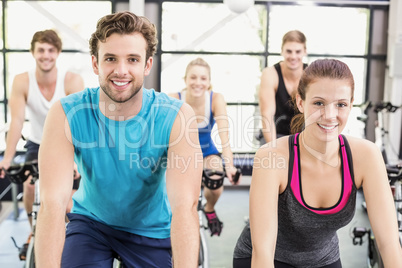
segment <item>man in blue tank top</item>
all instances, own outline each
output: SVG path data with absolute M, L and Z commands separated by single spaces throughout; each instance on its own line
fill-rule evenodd
M 36 262 L 39 267 L 74 267 L 85 265 L 91 267 L 111 267 L 115 257 L 119 256 L 127 267 L 196 267 L 198 259 L 199 234 L 198 217 L 196 209 L 201 181 L 202 167 L 202 154 L 199 145 L 197 127 L 192 109 L 187 104 L 143 87 L 144 77 L 150 73 L 157 43 L 155 26 L 147 19 L 126 11 L 105 16 L 98 21 L 96 30 L 89 41 L 93 70 L 99 78 L 100 88 L 88 88 L 81 92 L 62 99 L 53 106 L 46 120 L 44 133 L 45 141 L 41 146 L 39 164 L 41 175 L 41 205 L 37 225 Z M 68 215 L 69 223 L 65 229 L 63 206 L 67 201 L 68 189 L 72 182 L 72 166 L 75 160 L 82 178 L 79 189 L 73 197 L 73 209 Z M 51 178 L 58 177 L 57 183 Z

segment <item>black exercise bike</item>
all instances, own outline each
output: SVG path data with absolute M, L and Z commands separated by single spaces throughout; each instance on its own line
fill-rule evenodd
M 367 260 L 367 267 L 372 268 L 385 268 L 379 252 L 377 245 L 376 240 L 370 228 L 362 227 L 355 227 L 353 230 L 353 245 L 363 245 L 363 237 L 367 234 L 368 239 Z M 387 165 L 387 172 L 390 185 L 393 193 L 397 216 L 398 225 L 399 233 L 399 240 L 402 247 L 402 165 Z
M 29 177 L 31 185 L 35 185 L 35 192 L 32 213 L 32 234 L 28 245 L 24 267 L 29 268 L 34 268 L 35 266 L 34 247 L 36 222 L 40 204 L 39 195 L 39 185 L 37 182 L 39 178 L 38 164 L 37 159 L 33 161 L 29 161 L 20 164 L 12 165 L 6 170 L 4 170 L 6 178 L 12 183 L 19 184 L 23 184 Z M 17 248 L 21 251 L 22 248 L 18 247 L 14 239 L 12 238 L 14 243 Z
M 205 218 L 203 210 L 204 206 L 206 202 L 203 195 L 203 185 L 200 191 L 197 208 L 199 218 L 200 234 L 200 247 L 198 259 L 198 268 L 209 268 L 209 257 L 206 236 L 205 231 L 209 228 L 204 222 L 204 218 Z M 214 181 L 218 183 L 223 183 L 223 181 L 226 176 L 226 170 L 221 170 L 223 171 L 212 169 L 203 169 L 203 177 L 211 180 L 208 181 Z M 236 184 L 239 179 L 242 172 L 240 168 L 238 168 L 233 180 Z
M 33 161 L 27 161 L 27 162 L 10 166 L 5 172 L 5 177 L 10 180 L 10 182 L 17 184 L 22 184 L 28 179 L 30 179 L 30 183 L 35 186 L 33 207 L 31 215 L 32 215 L 32 233 L 29 242 L 26 255 L 25 263 L 24 268 L 35 268 L 35 258 L 34 251 L 35 239 L 36 223 L 39 210 L 40 206 L 40 201 L 39 182 L 38 184 L 39 176 L 38 164 L 37 159 Z M 114 259 L 113 268 L 121 268 L 125 267 L 120 257 L 118 256 Z M 15 240 L 12 238 L 13 241 L 16 247 L 21 251 L 22 248 L 17 245 Z

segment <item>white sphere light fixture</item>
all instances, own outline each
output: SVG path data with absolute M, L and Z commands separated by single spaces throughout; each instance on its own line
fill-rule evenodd
M 240 14 L 246 11 L 253 5 L 254 5 L 254 0 L 224 0 L 224 4 L 227 5 L 230 10 L 236 13 Z

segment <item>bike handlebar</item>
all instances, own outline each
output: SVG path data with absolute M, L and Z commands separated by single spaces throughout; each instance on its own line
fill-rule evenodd
M 27 180 L 30 175 L 34 178 L 38 178 L 39 174 L 38 167 L 38 163 L 37 159 L 32 161 L 28 161 L 20 164 L 16 164 L 12 165 L 7 169 L 3 169 L 5 173 L 5 177 L 11 182 L 18 184 L 22 184 Z
M 378 102 L 380 103 L 376 103 L 373 108 L 376 113 L 380 112 L 381 110 L 385 110 L 389 112 L 394 112 L 398 110 L 398 109 L 402 107 L 402 106 L 396 106 L 392 104 L 389 102 Z
M 400 165 L 386 165 L 386 168 L 388 177 L 390 184 L 391 185 L 392 185 L 398 180 L 402 180 L 402 166 Z
M 212 178 L 212 176 L 219 176 L 218 180 L 219 179 L 227 178 L 225 169 L 223 170 L 208 169 L 204 169 L 203 172 L 203 176 L 208 178 L 211 179 L 218 179 L 216 178 Z M 234 175 L 232 179 L 234 183 L 237 183 L 239 179 L 242 172 L 240 168 L 237 168 L 236 174 Z
M 363 112 L 363 113 L 367 113 L 368 109 L 370 109 L 372 106 L 372 102 L 368 100 L 369 101 L 364 102 L 360 104 L 353 104 L 353 108 L 354 107 L 360 108 Z

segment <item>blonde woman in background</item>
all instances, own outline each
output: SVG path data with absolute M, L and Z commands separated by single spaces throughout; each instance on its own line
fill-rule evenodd
M 233 179 L 237 170 L 234 166 L 233 161 L 233 156 L 229 141 L 229 126 L 226 108 L 226 103 L 222 94 L 211 91 L 211 72 L 209 64 L 201 58 L 197 58 L 189 63 L 186 69 L 184 79 L 186 87 L 181 92 L 170 94 L 170 96 L 182 100 L 190 105 L 193 109 L 195 113 L 198 125 L 199 139 L 203 155 L 203 163 L 204 169 L 226 170 L 226 174 L 230 182 L 234 184 Z M 215 235 L 219 236 L 223 228 L 223 224 L 219 219 L 215 211 L 215 206 L 223 191 L 223 179 L 215 180 L 203 177 L 204 189 L 204 195 L 207 202 L 204 208 L 204 213 L 208 221 L 208 226 L 211 232 L 211 236 Z M 212 139 L 211 134 L 215 122 L 217 123 L 219 135 L 222 145 L 222 154 L 219 153 Z

